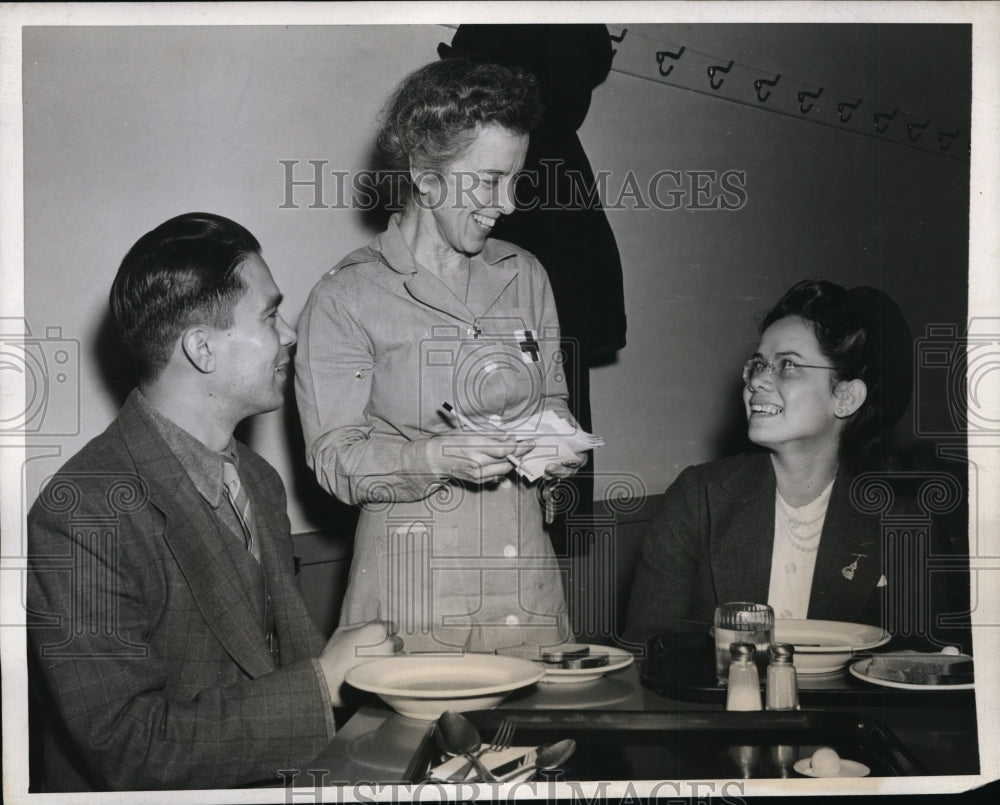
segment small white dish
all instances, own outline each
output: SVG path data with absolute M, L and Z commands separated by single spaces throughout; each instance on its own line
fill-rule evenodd
M 839 672 L 848 664 L 856 652 L 869 650 L 886 644 L 892 636 L 882 628 L 866 624 L 808 619 L 776 619 L 774 630 L 775 642 L 788 643 L 794 646 L 794 663 L 799 674 L 825 674 Z
M 555 667 L 541 662 L 537 663 L 544 669 L 545 676 L 539 681 L 543 684 L 577 684 L 596 680 L 611 672 L 620 670 L 629 666 L 635 660 L 632 654 L 616 647 L 597 645 L 589 645 L 591 654 L 607 654 L 609 658 L 608 664 L 591 668 L 568 669 Z
M 881 686 L 909 690 L 930 691 L 974 690 L 974 683 L 952 684 L 944 684 L 938 685 L 909 683 L 883 679 L 869 675 L 868 670 L 872 658 L 866 658 L 858 661 L 849 666 L 849 671 L 853 676 L 867 682 Z
M 346 681 L 356 688 L 375 693 L 401 715 L 422 720 L 434 720 L 448 709 L 459 712 L 494 708 L 511 692 L 539 681 L 545 673 L 536 663 L 518 658 L 483 654 L 414 654 L 379 658 L 354 667 L 346 674 Z
M 838 774 L 833 776 L 825 776 L 817 774 L 812 768 L 811 763 L 811 758 L 802 758 L 794 763 L 793 767 L 796 772 L 808 777 L 833 779 L 840 778 L 855 778 L 868 776 L 870 773 L 870 769 L 867 765 L 851 760 L 841 759 L 841 766 Z

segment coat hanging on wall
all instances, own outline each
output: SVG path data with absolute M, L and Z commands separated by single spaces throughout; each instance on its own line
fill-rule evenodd
M 442 43 L 437 49 L 441 58 L 467 58 L 522 67 L 538 77 L 545 111 L 541 127 L 532 134 L 525 167 L 533 181 L 519 183 L 518 200 L 523 209 L 496 224 L 495 236 L 515 243 L 535 254 L 547 270 L 558 309 L 562 335 L 568 352 L 567 373 L 571 411 L 583 427 L 590 431 L 589 367 L 611 361 L 626 342 L 626 322 L 621 262 L 616 241 L 596 191 L 593 171 L 577 134 L 589 110 L 593 90 L 605 80 L 611 68 L 613 52 L 608 30 L 604 25 L 459 25 L 450 46 Z M 564 497 L 568 500 L 575 497 L 586 511 L 593 497 L 593 481 L 588 462 L 575 481 L 576 493 Z

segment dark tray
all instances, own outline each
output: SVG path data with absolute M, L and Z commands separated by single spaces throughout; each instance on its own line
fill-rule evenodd
M 643 685 L 663 695 L 676 700 L 725 704 L 726 688 L 718 684 L 715 672 L 714 641 L 708 633 L 666 633 L 652 640 L 647 644 L 647 657 L 642 666 L 641 679 Z M 931 700 L 935 705 L 975 708 L 974 690 L 949 690 L 915 691 L 871 684 L 855 678 L 846 669 L 840 673 L 819 675 L 799 674 L 798 679 L 800 706 L 846 705 L 866 707 L 927 705 Z M 762 678 L 761 689 L 766 688 Z
M 882 723 L 853 714 L 803 710 L 788 712 L 698 712 L 656 713 L 621 711 L 490 710 L 465 713 L 484 736 L 490 736 L 504 718 L 516 721 L 515 745 L 532 746 L 569 737 L 577 742 L 576 752 L 563 768 L 540 774 L 539 779 L 570 780 L 600 780 L 727 779 L 801 777 L 792 767 L 797 759 L 810 757 L 818 746 L 832 746 L 843 758 L 866 764 L 875 777 L 923 775 L 923 768 Z M 412 781 L 421 780 L 429 768 L 443 759 L 434 739 L 425 740 L 408 772 Z

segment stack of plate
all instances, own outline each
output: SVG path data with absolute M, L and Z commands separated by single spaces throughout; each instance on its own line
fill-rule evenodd
M 794 646 L 794 663 L 799 674 L 824 674 L 840 672 L 846 667 L 856 652 L 869 650 L 883 645 L 891 639 L 891 634 L 879 627 L 863 624 L 822 620 L 797 619 L 776 619 L 774 630 L 775 642 L 788 643 Z
M 354 667 L 346 674 L 346 681 L 356 688 L 375 693 L 401 715 L 423 720 L 433 720 L 446 710 L 462 712 L 496 707 L 512 691 L 535 683 L 545 675 L 545 670 L 536 663 L 519 658 L 481 654 L 415 654 L 392 656 L 370 661 Z

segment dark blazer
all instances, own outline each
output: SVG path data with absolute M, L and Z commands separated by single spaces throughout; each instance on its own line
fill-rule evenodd
M 301 768 L 333 737 L 334 725 L 328 695 L 315 660 L 325 643 L 308 614 L 295 581 L 285 493 L 278 474 L 261 458 L 239 443 L 240 474 L 252 500 L 263 560 L 259 566 L 209 507 L 132 395 L 110 427 L 73 457 L 47 485 L 28 515 L 29 565 L 27 594 L 33 731 L 44 725 L 43 790 L 61 790 L 225 787 L 281 780 L 278 769 Z M 266 634 L 271 625 L 278 641 L 275 651 Z
M 640 643 L 686 619 L 711 625 L 716 605 L 728 601 L 767 602 L 773 545 L 776 480 L 768 453 L 759 453 L 728 458 L 685 469 L 667 491 L 643 543 L 628 610 L 625 638 Z M 815 566 L 808 612 L 808 618 L 881 624 L 881 599 L 879 583 L 882 575 L 881 524 L 876 516 L 860 513 L 850 504 L 849 493 L 852 477 L 842 470 L 835 479 L 824 524 Z M 850 579 L 842 570 L 854 562 L 856 554 L 864 554 Z

